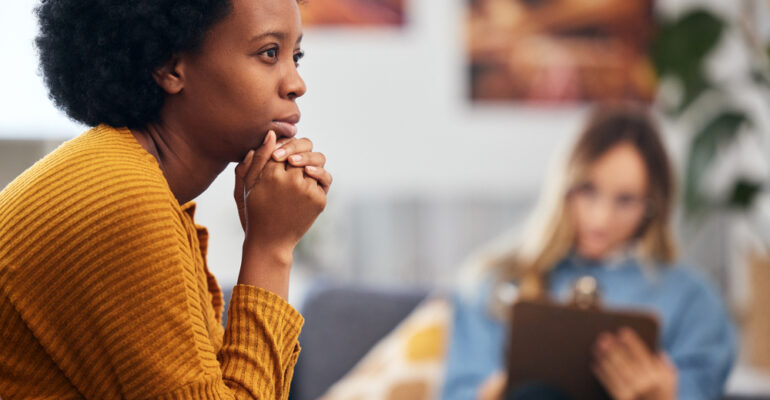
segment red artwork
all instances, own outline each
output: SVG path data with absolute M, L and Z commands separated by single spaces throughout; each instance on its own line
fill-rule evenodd
M 405 6 L 406 0 L 305 0 L 300 6 L 304 26 L 329 25 L 382 26 L 402 26 L 405 22 Z
M 511 100 L 550 103 L 620 99 L 651 100 L 656 86 L 655 74 L 648 54 L 654 27 L 652 0 L 468 0 L 467 29 L 471 98 L 476 101 L 490 101 Z

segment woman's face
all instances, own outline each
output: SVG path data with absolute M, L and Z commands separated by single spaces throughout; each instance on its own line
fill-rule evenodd
M 576 248 L 580 256 L 591 259 L 604 259 L 614 250 L 628 243 L 636 233 L 646 215 L 648 207 L 648 173 L 643 159 L 637 149 L 632 144 L 619 144 L 612 148 L 590 165 L 586 179 L 569 193 L 569 206 L 576 228 Z
M 300 48 L 302 33 L 299 11 L 296 0 L 232 0 L 232 9 L 229 15 L 210 29 L 207 33 L 199 50 L 180 55 L 176 68 L 183 75 L 183 88 L 178 94 L 167 97 L 165 107 L 179 114 L 185 125 L 185 130 L 198 148 L 209 156 L 225 162 L 240 161 L 249 150 L 260 146 L 269 130 L 274 130 L 279 138 L 296 135 L 296 124 L 300 118 L 300 112 L 295 100 L 306 92 L 306 87 L 297 70 L 297 63 L 302 54 Z

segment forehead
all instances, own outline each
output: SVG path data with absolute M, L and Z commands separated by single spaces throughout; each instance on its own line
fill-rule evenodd
M 241 34 L 251 37 L 266 32 L 281 32 L 295 39 L 301 35 L 301 24 L 299 8 L 296 0 L 232 0 L 232 12 L 225 22 L 229 29 L 234 30 Z
M 643 193 L 647 190 L 648 182 L 648 174 L 645 162 L 638 150 L 632 144 L 620 144 L 611 148 L 590 165 L 588 171 L 588 177 L 595 184 L 606 190 L 616 192 L 629 192 L 637 194 Z

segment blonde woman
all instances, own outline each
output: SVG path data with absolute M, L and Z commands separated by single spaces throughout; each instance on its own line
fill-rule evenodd
M 507 327 L 505 311 L 513 298 L 512 293 L 530 298 L 548 295 L 556 299 L 566 299 L 574 281 L 582 276 L 593 276 L 600 285 L 604 306 L 643 308 L 657 313 L 661 322 L 661 353 L 651 353 L 631 330 L 603 334 L 595 344 L 593 372 L 612 397 L 618 399 L 713 399 L 719 397 L 734 359 L 734 332 L 719 295 L 709 284 L 677 261 L 670 219 L 674 193 L 674 184 L 670 165 L 659 135 L 646 110 L 636 106 L 619 105 L 597 109 L 579 138 L 559 176 L 551 182 L 530 226 L 517 242 L 508 242 L 501 251 L 494 251 L 478 259 L 485 276 L 471 292 L 456 296 L 443 393 L 444 399 L 516 398 L 517 394 L 503 393 L 505 379 L 502 371 Z M 546 392 L 520 394 L 518 398 L 570 398 L 564 394 Z

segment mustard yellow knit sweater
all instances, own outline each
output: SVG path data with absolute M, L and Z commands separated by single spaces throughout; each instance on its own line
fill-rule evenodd
M 304 319 L 279 296 L 245 284 L 234 287 L 225 330 L 222 326 L 223 295 L 206 265 L 207 231 L 193 222 L 194 204 L 178 205 L 155 159 L 138 144 L 128 130 L 99 126 L 68 142 L 30 168 L 0 193 L 0 397 L 4 400 L 25 398 L 156 399 L 244 398 L 286 399 L 299 350 L 298 337 Z

